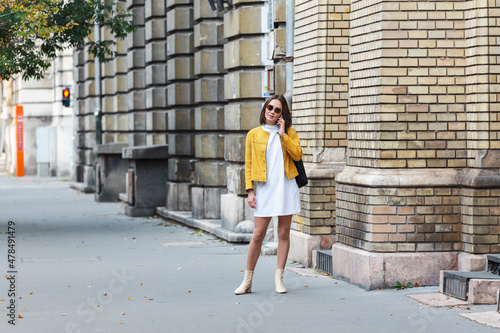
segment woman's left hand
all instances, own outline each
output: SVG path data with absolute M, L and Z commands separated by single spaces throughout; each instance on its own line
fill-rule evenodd
M 282 139 L 284 137 L 286 133 L 285 128 L 285 121 L 281 116 L 278 120 L 277 124 L 279 125 L 279 129 L 278 133 Z

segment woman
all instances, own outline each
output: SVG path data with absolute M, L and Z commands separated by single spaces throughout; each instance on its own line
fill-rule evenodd
M 291 126 L 291 114 L 286 100 L 283 95 L 274 95 L 265 102 L 260 115 L 260 126 L 249 131 L 246 140 L 245 172 L 246 188 L 248 195 L 248 203 L 250 207 L 255 209 L 254 214 L 255 229 L 248 251 L 245 275 L 242 284 L 235 290 L 235 294 L 244 294 L 251 291 L 253 274 L 267 229 L 272 216 L 278 216 L 278 239 L 277 268 L 275 272 L 275 292 L 280 293 L 287 293 L 283 283 L 283 276 L 290 245 L 289 237 L 291 222 L 293 214 L 300 212 L 300 195 L 298 187 L 294 178 L 299 174 L 293 162 L 302 159 L 302 151 L 297 133 Z

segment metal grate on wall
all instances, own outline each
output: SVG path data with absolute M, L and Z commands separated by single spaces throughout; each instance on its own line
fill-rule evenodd
M 332 251 L 330 250 L 317 250 L 316 253 L 316 265 L 315 269 L 330 275 L 332 274 Z

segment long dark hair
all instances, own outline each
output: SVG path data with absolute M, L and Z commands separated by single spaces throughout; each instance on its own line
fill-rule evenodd
M 281 102 L 282 108 L 282 117 L 285 121 L 285 130 L 292 126 L 292 119 L 291 115 L 286 98 L 282 95 L 273 95 L 266 100 L 263 106 L 261 111 L 259 120 L 261 125 L 262 125 L 266 124 L 265 113 L 267 106 L 272 100 L 277 99 Z

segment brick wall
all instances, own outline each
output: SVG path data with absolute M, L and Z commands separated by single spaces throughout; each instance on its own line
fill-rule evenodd
M 349 55 L 349 38 L 350 0 L 330 0 L 325 2 L 305 0 L 296 0 L 295 16 L 294 74 L 293 102 L 292 111 L 294 128 L 298 131 L 304 152 L 303 160 L 308 163 L 307 168 L 329 169 L 328 173 L 310 172 L 311 183 L 301 190 L 302 210 L 300 216 L 294 218 L 292 228 L 309 234 L 334 234 L 335 218 L 335 183 L 332 163 L 343 163 L 345 159 L 345 148 L 347 144 L 348 83 Z
M 337 188 L 337 237 L 339 242 L 372 252 L 409 252 L 460 251 L 479 254 L 498 251 L 499 234 L 498 189 L 499 185 L 497 94 L 497 79 L 498 29 L 494 28 L 500 14 L 496 8 L 497 3 L 484 1 L 438 1 L 416 2 L 352 1 L 349 127 L 347 167 L 340 176 Z

